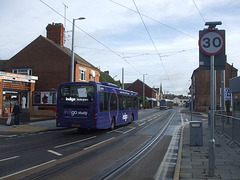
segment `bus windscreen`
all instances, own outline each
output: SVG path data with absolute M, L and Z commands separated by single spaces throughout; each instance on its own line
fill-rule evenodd
M 90 102 L 94 101 L 94 87 L 92 86 L 81 86 L 77 85 L 79 86 L 62 86 L 61 89 L 61 101 L 68 102 Z

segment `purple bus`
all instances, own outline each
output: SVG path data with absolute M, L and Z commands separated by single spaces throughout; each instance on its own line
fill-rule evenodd
M 72 82 L 60 84 L 58 87 L 57 103 L 56 122 L 57 127 L 89 128 L 92 129 L 113 129 L 117 126 L 129 123 L 133 121 L 138 119 L 138 94 L 135 92 L 119 89 L 118 86 L 110 83 L 103 82 L 101 83 L 91 81 L 89 82 Z

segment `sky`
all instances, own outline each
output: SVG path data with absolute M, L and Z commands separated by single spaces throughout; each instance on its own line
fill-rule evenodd
M 240 0 L 231 0 L 139 0 L 0 0 L 0 60 L 7 60 L 15 55 L 40 35 L 46 37 L 46 26 L 52 22 L 65 24 L 65 46 L 71 49 L 72 37 L 72 20 L 83 16 L 87 19 L 75 21 L 75 52 L 90 63 L 104 71 L 109 71 L 111 76 L 116 80 L 122 80 L 122 68 L 124 68 L 124 83 L 131 83 L 138 79 L 142 80 L 145 75 L 145 82 L 148 86 L 158 88 L 162 84 L 164 92 L 179 95 L 187 95 L 191 83 L 190 79 L 194 70 L 199 67 L 199 49 L 198 44 L 199 34 L 199 30 L 206 29 L 205 22 L 214 21 L 220 21 L 223 23 L 217 28 L 226 30 L 226 36 L 225 38 L 227 61 L 236 68 L 240 70 L 240 56 L 239 52 L 240 48 Z

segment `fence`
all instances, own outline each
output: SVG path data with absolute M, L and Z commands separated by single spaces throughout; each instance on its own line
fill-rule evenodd
M 218 114 L 215 114 L 215 130 L 219 132 L 221 134 L 229 137 L 230 139 L 229 143 L 233 143 L 234 141 L 240 144 L 240 118 L 238 118 L 230 116 Z

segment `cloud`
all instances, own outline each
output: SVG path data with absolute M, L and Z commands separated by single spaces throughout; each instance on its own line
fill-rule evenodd
M 48 23 L 64 23 L 64 18 L 58 14 L 64 15 L 64 7 L 63 3 L 67 5 L 67 13 L 66 36 L 66 41 L 65 46 L 71 48 L 71 42 L 72 18 L 85 17 L 86 19 L 82 21 L 76 21 L 76 25 L 84 30 L 87 34 L 75 27 L 75 52 L 102 70 L 109 70 L 112 76 L 118 75 L 115 79 L 121 79 L 121 69 L 125 68 L 125 82 L 132 82 L 138 79 L 142 79 L 142 74 L 149 74 L 146 78 L 146 83 L 150 86 L 158 86 L 162 82 L 164 88 L 173 93 L 184 94 L 188 91 L 189 83 L 193 70 L 198 67 L 198 31 L 205 28 L 204 21 L 200 15 L 192 0 L 147 0 L 149 1 L 135 0 L 135 1 L 152 38 L 161 57 L 160 60 L 139 16 L 136 11 L 133 1 L 125 0 L 91 0 L 87 1 L 81 0 L 42 0 L 46 5 L 40 1 L 20 0 L 10 0 L 6 1 L 0 1 L 1 12 L 0 21 L 2 24 L 0 31 L 2 36 L 0 43 L 0 58 L 5 59 L 10 58 L 40 35 L 46 36 L 46 27 Z M 226 50 L 228 57 L 228 62 L 233 63 L 236 67 L 240 68 L 239 55 L 239 40 L 240 16 L 239 12 L 240 6 L 240 1 L 224 0 L 210 0 L 206 1 L 194 0 L 203 17 L 207 21 L 220 20 L 224 23 L 219 28 L 226 29 Z M 49 6 L 55 10 L 50 9 Z

